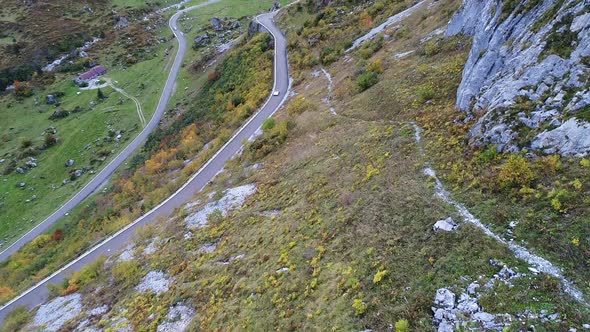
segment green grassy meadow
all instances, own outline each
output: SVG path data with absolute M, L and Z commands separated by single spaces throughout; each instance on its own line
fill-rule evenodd
M 101 90 L 109 97 L 91 108 L 90 102 L 96 102 L 97 90 L 82 91 L 71 82 L 73 75 L 58 74 L 54 83 L 34 92 L 33 96 L 20 100 L 8 95 L 0 98 L 0 130 L 3 134 L 0 146 L 0 159 L 6 159 L 5 163 L 0 164 L 0 170 L 4 169 L 13 155 L 21 153 L 23 142 L 31 141 L 34 146 L 42 145 L 44 138 L 43 131 L 53 125 L 58 132 L 59 143 L 37 154 L 38 166 L 23 174 L 19 174 L 13 171 L 1 177 L 0 186 L 0 241 L 5 247 L 45 218 L 66 201 L 92 178 L 91 171 L 86 172 L 79 178 L 64 185 L 62 181 L 68 178 L 69 169 L 64 166 L 65 160 L 74 159 L 76 163 L 72 168 L 88 166 L 93 173 L 99 171 L 142 130 L 134 103 L 130 100 L 108 87 Z M 175 40 L 170 40 L 155 47 L 153 57 L 129 66 L 108 66 L 112 59 L 110 52 L 99 55 L 99 63 L 105 63 L 108 70 L 107 75 L 116 85 L 137 98 L 141 103 L 145 118 L 149 121 L 154 113 L 168 74 L 166 64 L 176 53 Z M 47 119 L 57 107 L 45 103 L 45 95 L 60 91 L 65 95 L 59 98 L 60 109 L 71 111 L 77 106 L 83 109 L 80 113 L 71 113 L 68 117 L 56 120 Z M 105 142 L 103 138 L 109 135 L 109 131 L 125 131 L 120 142 Z M 107 155 L 105 160 L 91 163 L 98 153 Z M 169 33 L 166 25 L 158 31 L 159 36 Z M 27 183 L 25 189 L 16 187 L 21 182 Z M 22 166 L 27 159 L 22 159 L 17 166 Z M 166 47 L 170 49 L 169 54 L 164 56 Z M 85 149 L 90 143 L 91 149 Z

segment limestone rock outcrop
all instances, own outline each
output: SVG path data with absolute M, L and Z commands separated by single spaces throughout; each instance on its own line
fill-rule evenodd
M 446 32 L 447 36 L 462 34 L 473 36 L 473 44 L 463 74 L 462 81 L 458 90 L 456 107 L 466 112 L 469 119 L 478 119 L 470 131 L 471 143 L 475 145 L 496 144 L 500 151 L 514 152 L 524 149 L 536 149 L 546 153 L 559 153 L 563 155 L 587 155 L 590 151 L 590 142 L 586 137 L 590 136 L 590 84 L 590 0 L 528 0 L 524 1 L 500 0 L 464 0 L 463 5 L 450 21 Z M 556 138 L 566 132 L 574 133 L 567 138 Z

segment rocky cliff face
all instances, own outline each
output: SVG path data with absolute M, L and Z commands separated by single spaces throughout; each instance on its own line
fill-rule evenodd
M 457 96 L 457 107 L 467 112 L 470 118 L 483 113 L 470 132 L 472 145 L 496 144 L 500 151 L 514 152 L 529 148 L 544 153 L 559 153 L 563 155 L 586 155 L 590 153 L 590 103 L 590 0 L 528 0 L 524 1 L 508 0 L 464 0 L 463 5 L 448 24 L 447 36 L 461 33 L 473 36 L 473 45 L 463 73 L 463 78 Z

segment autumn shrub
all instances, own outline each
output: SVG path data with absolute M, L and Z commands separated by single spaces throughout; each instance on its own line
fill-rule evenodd
M 359 316 L 363 315 L 366 311 L 368 307 L 366 303 L 360 298 L 357 298 L 353 300 L 352 308 L 353 308 L 356 315 Z
M 104 257 L 100 257 L 100 258 L 85 266 L 80 270 L 74 273 L 73 273 L 72 277 L 68 279 L 68 287 L 65 289 L 64 294 L 68 294 L 72 293 L 76 291 L 80 288 L 89 284 L 100 276 L 102 267 L 106 259 Z
M 299 95 L 297 96 L 291 100 L 286 109 L 289 114 L 301 114 L 307 111 L 316 110 L 318 106 L 308 100 L 302 95 Z
M 431 40 L 427 42 L 426 42 L 423 49 L 423 54 L 426 56 L 431 57 L 441 52 L 442 48 L 440 44 L 437 40 Z
M 52 240 L 55 241 L 60 241 L 63 237 L 63 233 L 62 229 L 56 229 L 53 234 L 52 236 Z
M 46 134 L 44 140 L 45 146 L 49 147 L 55 145 L 58 141 L 57 137 L 53 134 Z
M 250 154 L 250 159 L 255 160 L 264 157 L 273 151 L 287 139 L 289 131 L 293 128 L 294 125 L 292 121 L 288 120 L 284 120 L 279 122 L 274 122 L 274 121 L 267 123 L 267 121 L 272 119 L 271 117 L 265 122 L 266 126 L 266 130 L 263 125 L 264 134 L 249 144 L 246 150 Z
M 550 201 L 551 206 L 555 211 L 563 213 L 567 212 L 568 208 L 568 202 L 573 196 L 568 190 L 564 188 L 554 189 L 549 192 L 547 197 Z
M 421 85 L 416 88 L 416 94 L 418 101 L 418 102 L 423 103 L 430 100 L 434 99 L 436 95 L 436 92 L 434 86 L 430 83 L 426 83 Z
M 376 60 L 370 63 L 366 66 L 366 70 L 369 72 L 373 72 L 379 74 L 383 73 L 384 69 L 381 58 Z
M 0 286 L 0 303 L 3 303 L 15 296 L 15 292 L 9 287 L 4 286 Z
M 116 282 L 126 287 L 132 286 L 137 284 L 141 277 L 142 270 L 138 262 L 134 261 L 124 261 L 120 262 L 113 266 L 112 271 L 112 275 Z
M 528 186 L 536 177 L 527 160 L 520 155 L 512 154 L 508 158 L 504 164 L 499 167 L 498 180 L 502 187 L 517 187 Z
M 552 175 L 556 174 L 562 167 L 560 156 L 556 154 L 552 155 L 551 155 L 540 158 L 537 160 L 536 164 L 537 168 L 547 174 Z

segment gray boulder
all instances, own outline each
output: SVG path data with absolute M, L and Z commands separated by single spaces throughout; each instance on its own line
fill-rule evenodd
M 75 161 L 72 159 L 70 159 L 66 161 L 65 164 L 66 167 L 70 167 L 74 165 Z
M 215 31 L 222 31 L 224 30 L 223 25 L 223 21 L 220 19 L 216 17 L 212 18 L 209 21 Z
M 50 94 L 46 96 L 46 103 L 52 105 L 57 103 L 57 97 L 55 95 L 51 94 Z
M 280 7 L 281 7 L 279 2 L 278 1 L 274 1 L 272 7 L 270 9 L 271 13 L 272 11 L 276 11 L 280 9 Z
M 257 22 L 256 21 L 252 21 L 249 23 L 248 30 L 248 37 L 249 39 L 253 37 L 256 34 L 261 32 L 265 32 L 266 30 L 264 27 Z
M 435 304 L 439 307 L 450 309 L 455 307 L 455 302 L 456 296 L 453 292 L 446 288 L 440 288 L 442 289 L 438 289 L 435 298 Z
M 32 157 L 24 164 L 29 168 L 34 168 L 38 166 L 37 161 L 37 159 Z
M 114 27 L 116 29 L 123 29 L 128 27 L 130 23 L 129 22 L 128 18 L 124 16 L 115 16 L 114 18 L 116 23 Z
M 575 118 L 571 118 L 560 126 L 552 130 L 541 132 L 533 141 L 531 145 L 532 148 L 541 150 L 547 153 L 559 153 L 563 155 L 574 156 L 586 156 L 590 151 L 590 124 Z
M 194 38 L 195 46 L 199 47 L 204 46 L 209 42 L 210 38 L 209 34 L 207 33 L 204 34 L 204 35 Z
M 460 226 L 450 217 L 449 218 L 442 220 L 437 221 L 433 226 L 432 229 L 435 231 L 445 231 L 449 232 L 454 231 Z

